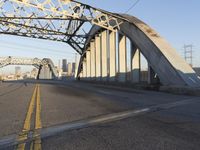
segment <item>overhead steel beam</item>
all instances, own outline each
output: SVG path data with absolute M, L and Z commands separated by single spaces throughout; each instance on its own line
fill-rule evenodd
M 124 20 L 123 17 L 121 17 L 112 13 L 99 9 L 90 6 L 73 0 L 47 0 L 42 2 L 37 0 L 2 0 L 0 3 L 0 34 L 14 33 L 11 35 L 16 35 L 36 38 L 43 39 L 47 39 L 56 41 L 60 41 L 69 43 L 79 54 L 82 54 L 84 50 L 84 43 L 88 34 L 81 30 L 85 22 L 89 22 L 92 24 L 94 24 L 106 29 L 114 31 L 120 28 L 120 24 L 122 24 Z M 85 37 L 80 35 L 85 34 Z

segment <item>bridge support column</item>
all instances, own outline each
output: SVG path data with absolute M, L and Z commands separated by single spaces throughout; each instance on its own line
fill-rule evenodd
M 159 82 L 158 76 L 156 74 L 150 65 L 148 65 L 148 84 L 158 84 Z
M 96 58 L 95 51 L 95 43 L 93 40 L 90 44 L 91 56 L 91 79 L 94 80 L 95 80 L 96 72 L 96 68 L 95 59 L 96 61 L 95 56 Z
M 107 81 L 108 71 L 107 56 L 108 39 L 107 38 L 107 30 L 106 30 L 102 32 L 101 40 L 102 50 L 102 59 L 101 63 L 102 61 L 101 67 L 102 65 L 102 81 Z
M 44 71 L 43 66 L 40 66 L 39 75 L 38 74 L 38 79 L 44 79 Z
M 133 44 L 135 43 L 131 43 L 131 79 L 132 83 L 139 83 L 140 81 L 140 66 L 141 68 L 140 59 L 140 52 L 138 48 L 137 50 L 137 47 Z
M 87 74 L 86 72 L 87 76 L 87 80 L 90 80 L 91 78 L 91 55 L 90 57 L 91 53 L 90 49 L 88 49 L 88 51 L 86 53 L 86 59 L 87 63 L 86 61 Z
M 119 39 L 118 37 L 119 43 L 118 42 L 119 46 L 119 53 L 118 58 L 119 56 L 118 60 L 119 59 L 118 61 L 119 65 L 119 72 L 118 81 L 121 82 L 126 82 L 126 78 L 127 66 L 127 62 L 126 58 L 127 60 L 126 53 L 127 52 L 126 45 L 126 37 L 124 35 L 118 34 Z
M 114 32 L 110 32 L 109 35 L 109 81 L 113 82 L 114 80 L 115 82 L 116 76 L 116 33 Z
M 52 79 L 52 74 L 50 68 L 47 66 L 41 66 L 41 68 L 39 74 L 39 79 Z
M 96 52 L 95 50 L 96 54 L 96 80 L 99 81 L 101 80 L 101 38 L 99 35 L 95 37 L 95 44 Z
M 75 78 L 77 78 L 78 69 L 80 60 L 80 55 L 76 55 L 75 60 Z
M 49 68 L 49 79 L 53 79 L 52 76 L 52 72 Z
M 86 64 L 86 60 L 83 60 L 83 79 L 85 80 L 87 76 L 87 71 Z

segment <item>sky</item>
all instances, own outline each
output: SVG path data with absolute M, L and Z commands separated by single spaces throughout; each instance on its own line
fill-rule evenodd
M 140 0 L 135 7 L 128 12 L 128 13 L 140 19 L 149 25 L 159 33 L 163 37 L 183 56 L 183 48 L 184 44 L 192 44 L 194 52 L 194 60 L 193 62 L 194 66 L 200 66 L 200 4 L 200 0 Z M 11 36 L 0 35 L 0 56 L 7 56 L 30 57 L 47 58 L 51 58 L 57 66 L 59 59 L 67 58 L 69 62 L 70 61 L 74 61 L 75 57 L 75 51 L 71 47 L 64 43 L 51 41 L 41 40 Z M 79 1 L 90 5 L 99 8 L 109 11 L 113 12 L 122 13 L 126 12 L 130 7 L 137 0 L 116 0 L 118 1 L 110 0 L 79 0 Z M 3 69 L 3 71 L 7 70 L 11 71 L 14 70 L 13 67 L 7 67 Z

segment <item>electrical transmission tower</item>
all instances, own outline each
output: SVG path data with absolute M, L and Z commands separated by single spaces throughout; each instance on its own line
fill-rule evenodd
M 187 62 L 188 62 L 191 67 L 193 66 L 193 45 L 191 44 L 189 45 L 184 45 L 184 57 Z

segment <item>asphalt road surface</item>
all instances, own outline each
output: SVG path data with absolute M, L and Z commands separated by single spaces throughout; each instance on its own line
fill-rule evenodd
M 6 82 L 0 83 L 0 149 L 12 150 L 13 149 L 22 150 L 27 149 L 42 150 L 200 150 L 200 97 L 181 95 L 177 95 L 148 91 L 119 88 L 108 86 L 71 81 L 39 81 L 35 82 L 29 81 L 21 81 L 17 82 Z

